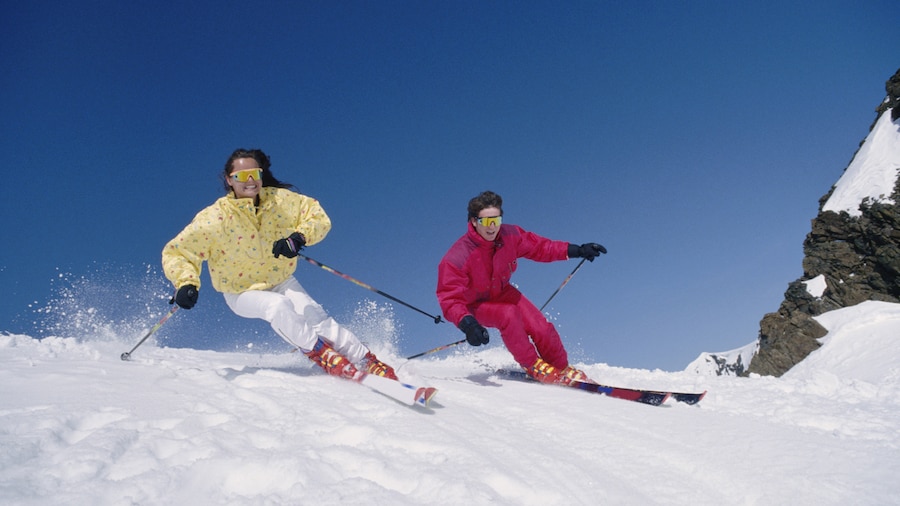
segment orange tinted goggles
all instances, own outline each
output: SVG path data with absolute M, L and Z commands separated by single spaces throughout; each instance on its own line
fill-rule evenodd
M 496 226 L 500 226 L 502 221 L 502 216 L 493 216 L 491 217 L 480 217 L 475 220 L 484 227 Z
M 246 182 L 252 177 L 256 181 L 261 181 L 262 169 L 258 168 L 254 169 L 245 169 L 236 171 L 230 174 L 230 177 L 239 182 Z

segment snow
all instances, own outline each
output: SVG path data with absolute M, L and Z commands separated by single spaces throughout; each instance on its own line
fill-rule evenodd
M 836 184 L 832 194 L 822 208 L 823 211 L 846 212 L 851 216 L 861 216 L 859 205 L 865 200 L 878 201 L 890 204 L 894 203 L 890 198 L 897 180 L 900 167 L 900 121 L 891 121 L 891 111 L 889 110 L 881 114 L 874 127 L 844 173 Z
M 824 275 L 821 274 L 809 280 L 803 282 L 806 287 L 807 292 L 814 297 L 819 298 L 824 294 L 824 292 L 827 288 L 827 283 Z
M 869 350 L 888 350 L 897 345 L 900 333 L 890 335 L 877 331 L 882 326 L 900 326 L 900 305 L 876 301 L 867 301 L 855 306 L 829 312 L 814 319 L 832 332 L 819 341 L 826 343 L 834 343 L 832 353 L 811 356 L 797 365 L 789 372 L 796 374 L 813 374 L 828 373 L 843 377 L 852 377 L 875 385 L 894 380 L 900 371 L 894 368 L 893 361 L 889 353 L 885 356 L 869 353 Z
M 431 505 L 662 504 L 685 505 L 754 504 L 879 505 L 899 503 L 894 480 L 900 467 L 900 304 L 868 302 L 817 317 L 828 330 L 822 347 L 782 377 L 724 377 L 619 368 L 600 363 L 579 364 L 593 378 L 616 385 L 710 392 L 698 406 L 674 404 L 654 407 L 568 389 L 501 379 L 491 372 L 514 363 L 499 343 L 485 348 L 458 347 L 408 362 L 394 353 L 388 331 L 369 344 L 409 382 L 431 384 L 441 389 L 432 409 L 407 407 L 358 385 L 326 376 L 298 354 L 205 351 L 159 347 L 153 337 L 134 352 L 130 362 L 119 359 L 144 334 L 32 338 L 26 335 L 0 335 L 0 505 L 353 504 Z

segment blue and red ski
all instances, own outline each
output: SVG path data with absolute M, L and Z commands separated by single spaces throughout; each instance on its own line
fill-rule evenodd
M 412 406 L 418 405 L 427 407 L 431 400 L 437 394 L 437 389 L 432 387 L 419 387 L 376 375 L 360 372 L 358 377 L 352 380 L 386 396 L 390 397 L 402 403 Z

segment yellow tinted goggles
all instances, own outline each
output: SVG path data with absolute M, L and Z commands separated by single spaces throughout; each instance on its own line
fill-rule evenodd
M 475 220 L 480 224 L 485 227 L 496 226 L 500 226 L 502 222 L 502 216 L 493 216 L 491 217 L 480 217 Z
M 230 174 L 230 177 L 239 182 L 246 182 L 252 177 L 256 181 L 261 181 L 262 169 L 258 168 L 254 169 L 245 169 L 236 171 Z

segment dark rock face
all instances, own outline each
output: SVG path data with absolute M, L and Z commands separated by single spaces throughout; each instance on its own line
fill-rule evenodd
M 706 360 L 714 364 L 715 368 L 715 374 L 718 376 L 742 376 L 746 370 L 746 366 L 743 362 L 743 358 L 739 355 L 734 359 L 727 356 L 720 356 L 719 354 L 711 353 L 706 356 Z
M 900 68 L 886 83 L 887 96 L 884 102 L 882 102 L 876 110 L 879 116 L 888 109 L 892 109 L 892 120 L 897 120 L 900 116 Z
M 819 214 L 812 222 L 812 228 L 804 243 L 803 277 L 789 284 L 784 300 L 776 313 L 766 314 L 760 322 L 759 349 L 745 373 L 779 376 L 820 346 L 817 339 L 825 335 L 827 331 L 812 318 L 831 310 L 852 306 L 867 300 L 900 302 L 900 205 L 865 201 L 860 206 L 861 216 L 851 216 L 845 212 L 821 211 L 830 196 L 830 192 L 820 199 Z M 895 120 L 900 116 L 900 69 L 886 84 L 888 96 L 877 109 L 879 116 L 889 110 Z M 827 287 L 820 298 L 810 294 L 802 280 L 810 280 L 820 275 L 824 276 Z M 892 201 L 900 204 L 900 178 L 898 178 L 891 196 Z

